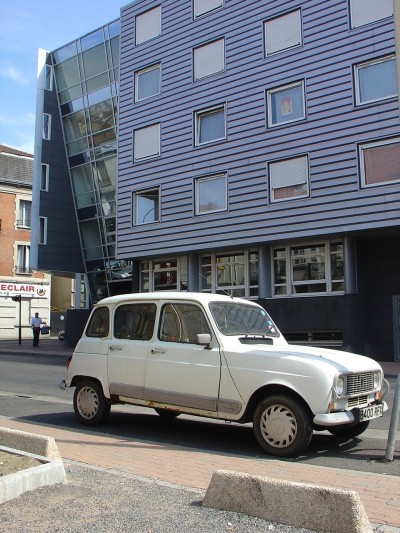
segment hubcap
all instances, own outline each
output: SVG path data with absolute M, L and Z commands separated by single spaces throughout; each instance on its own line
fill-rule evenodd
M 284 448 L 290 445 L 296 437 L 297 431 L 297 424 L 292 412 L 284 406 L 280 405 L 272 405 L 265 410 L 260 421 L 260 427 L 262 435 L 266 442 L 272 446 L 278 448 Z
M 90 419 L 94 417 L 98 413 L 99 403 L 97 392 L 90 387 L 86 386 L 79 392 L 77 405 L 78 405 L 79 412 L 83 418 Z

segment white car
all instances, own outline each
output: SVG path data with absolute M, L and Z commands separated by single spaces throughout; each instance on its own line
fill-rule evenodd
M 105 421 L 113 404 L 132 404 L 154 408 L 160 416 L 175 417 L 182 413 L 241 423 L 253 422 L 255 436 L 262 449 L 269 454 L 279 456 L 299 455 L 309 444 L 314 430 L 328 430 L 335 436 L 355 437 L 365 431 L 371 419 L 382 416 L 387 407 L 382 394 L 384 382 L 382 368 L 372 359 L 346 352 L 321 348 L 289 345 L 265 310 L 256 303 L 223 295 L 181 292 L 157 292 L 114 296 L 101 300 L 93 309 L 83 334 L 68 365 L 67 377 L 59 387 L 76 387 L 73 399 L 76 416 L 84 425 L 95 426 Z

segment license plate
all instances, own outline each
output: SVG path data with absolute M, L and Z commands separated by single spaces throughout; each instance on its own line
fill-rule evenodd
M 359 417 L 360 422 L 369 420 L 383 416 L 383 404 L 377 404 L 379 405 L 374 405 L 369 407 L 361 408 L 359 412 L 360 414 L 360 419 Z

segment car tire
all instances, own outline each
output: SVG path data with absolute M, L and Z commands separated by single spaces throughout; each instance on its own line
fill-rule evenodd
M 165 419 L 173 419 L 177 417 L 181 414 L 180 412 L 167 409 L 159 408 L 155 408 L 156 413 L 161 417 Z
M 262 400 L 258 405 L 254 413 L 253 422 L 253 428 L 256 439 L 258 443 L 265 452 L 271 455 L 285 457 L 295 456 L 301 454 L 308 446 L 311 440 L 313 431 L 311 414 L 302 402 L 289 396 L 281 395 L 273 395 Z
M 345 438 L 354 438 L 358 436 L 364 432 L 368 428 L 370 421 L 363 421 L 365 422 L 360 422 L 355 425 L 349 426 L 350 425 L 345 425 L 333 427 L 328 429 L 329 432 L 336 437 Z
M 83 424 L 89 426 L 96 426 L 101 424 L 107 420 L 111 407 L 104 395 L 102 388 L 99 382 L 92 380 L 82 380 L 76 387 L 74 395 L 73 404 L 75 413 L 79 421 Z

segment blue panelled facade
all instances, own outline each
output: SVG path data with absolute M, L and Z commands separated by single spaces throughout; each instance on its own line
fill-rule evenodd
M 400 359 L 400 134 L 394 25 L 392 0 L 369 0 L 367 10 L 362 0 L 243 1 L 239 0 L 137 0 L 121 9 L 118 34 L 119 58 L 118 81 L 112 57 L 112 38 L 105 29 L 102 38 L 108 51 L 101 88 L 87 85 L 99 76 L 100 61 L 96 53 L 88 76 L 84 49 L 94 38 L 82 37 L 75 51 L 80 78 L 64 88 L 57 70 L 57 51 L 51 54 L 77 218 L 86 273 L 94 302 L 99 295 L 130 291 L 171 290 L 222 292 L 258 301 L 270 311 L 290 342 L 321 344 L 356 351 L 381 360 Z M 115 190 L 102 182 L 97 165 L 110 157 L 115 158 Z M 104 128 L 100 113 L 92 115 L 90 98 L 101 104 L 106 85 L 110 91 L 108 108 L 110 124 Z M 98 200 L 85 202 L 87 190 L 75 188 L 86 182 L 88 169 L 95 182 L 91 191 Z M 78 111 L 83 115 L 77 123 L 65 118 Z M 97 141 L 91 120 L 100 127 L 101 141 Z M 116 223 L 109 235 L 105 224 L 112 218 Z M 71 96 L 74 85 L 80 85 L 82 94 Z M 82 98 L 83 107 L 75 112 L 76 98 Z M 103 207 L 105 196 L 112 212 L 106 214 Z M 96 225 L 101 227 L 95 243 Z

